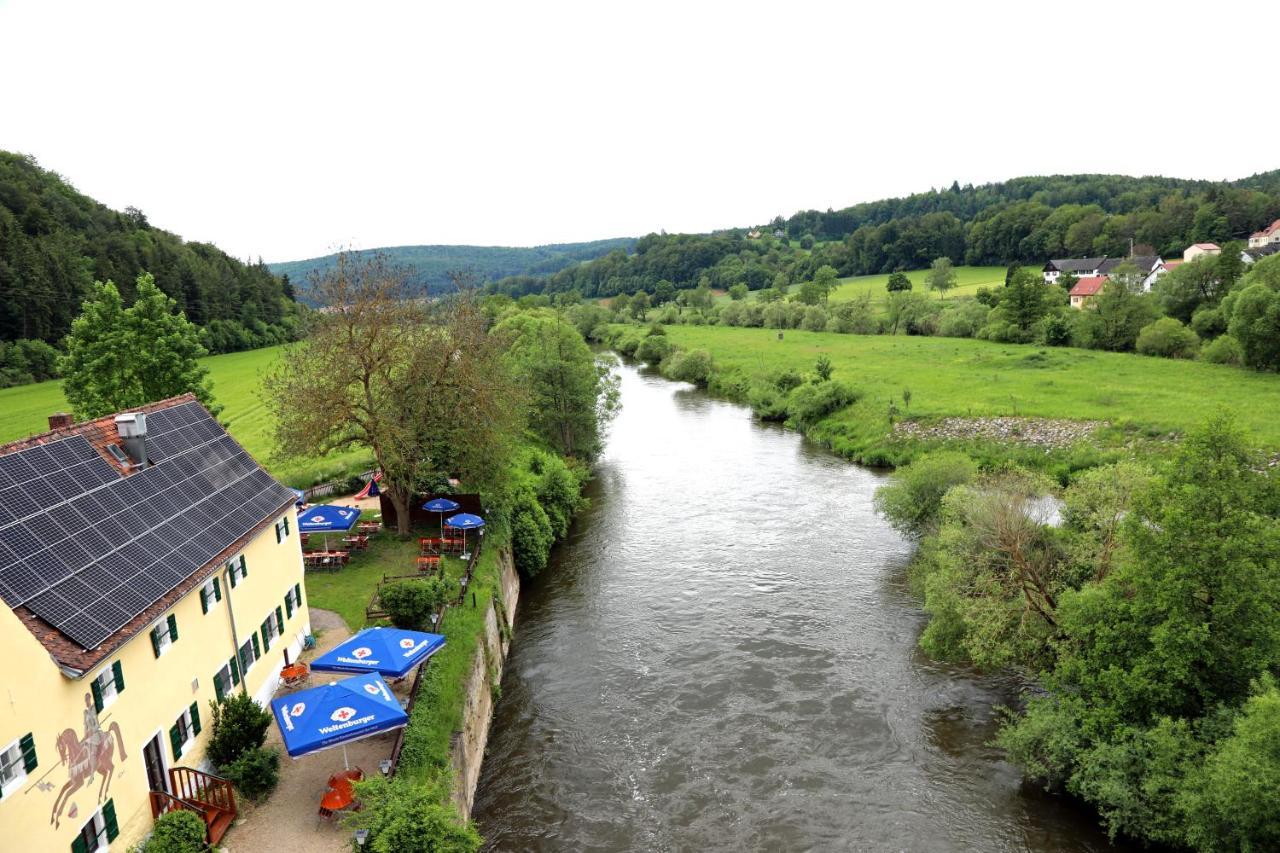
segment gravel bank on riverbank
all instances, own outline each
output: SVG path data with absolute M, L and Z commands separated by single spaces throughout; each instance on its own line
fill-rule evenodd
M 1091 436 L 1094 431 L 1109 424 L 1103 421 L 1089 420 L 1083 421 L 1018 417 L 949 417 L 927 422 L 904 420 L 894 425 L 895 437 L 913 438 L 929 440 L 960 440 L 979 439 L 1004 441 L 1051 449 L 1068 447 Z

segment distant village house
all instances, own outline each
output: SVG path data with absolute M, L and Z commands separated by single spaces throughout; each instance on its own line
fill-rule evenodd
M 1250 235 L 1248 242 L 1248 248 L 1259 248 L 1270 245 L 1280 244 L 1280 219 L 1277 219 L 1265 228 Z

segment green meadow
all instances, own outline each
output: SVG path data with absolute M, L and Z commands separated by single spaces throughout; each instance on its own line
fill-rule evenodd
M 777 329 L 677 325 L 665 327 L 670 341 L 682 349 L 706 349 L 713 357 L 723 387 L 734 373 L 750 381 L 791 368 L 810 375 L 817 357 L 826 354 L 834 365 L 834 378 L 852 385 L 864 395 L 860 402 L 829 420 L 852 422 L 874 416 L 883 432 L 890 400 L 901 410 L 903 389 L 911 389 L 910 417 L 1013 415 L 1110 421 L 1118 426 L 1133 426 L 1150 435 L 1193 428 L 1222 406 L 1232 410 L 1263 446 L 1280 449 L 1280 376 L 1226 366 L 1099 351 L 995 343 L 961 338 L 847 335 L 786 330 L 780 341 Z
M 302 487 L 350 473 L 369 464 L 368 454 L 359 450 L 320 457 L 297 458 L 279 458 L 274 453 L 270 415 L 262 399 L 261 380 L 279 356 L 282 346 L 261 349 L 208 357 L 202 360 L 209 369 L 216 399 L 224 407 L 220 419 L 239 442 L 278 478 L 290 485 Z M 69 409 L 58 380 L 0 390 L 0 444 L 47 430 L 48 414 Z
M 829 295 L 830 303 L 850 301 L 864 293 L 870 293 L 875 304 L 883 303 L 889 294 L 885 288 L 890 274 L 878 274 L 842 278 L 837 286 Z M 978 267 L 960 266 L 955 268 L 957 279 L 956 286 L 945 295 L 947 299 L 968 295 L 974 295 L 980 287 L 990 287 L 1003 286 L 1006 274 L 1006 267 Z M 925 286 L 925 276 L 929 270 L 915 270 L 904 272 L 913 284 L 913 291 L 940 298 Z M 716 299 L 717 303 L 729 301 L 728 293 L 717 293 Z M 747 298 L 751 302 L 757 298 L 758 291 L 752 291 Z

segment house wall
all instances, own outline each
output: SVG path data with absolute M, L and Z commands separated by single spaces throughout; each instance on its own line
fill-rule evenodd
M 261 624 L 269 607 L 282 606 L 285 592 L 304 578 L 293 510 L 289 511 L 291 535 L 277 544 L 274 526 L 270 524 L 243 549 L 249 574 L 231 590 L 225 566 L 218 571 L 224 598 L 203 613 L 198 586 L 167 611 L 175 616 L 178 637 L 156 658 L 148 631 L 141 632 L 95 668 L 79 678 L 68 677 L 12 611 L 0 607 L 0 641 L 6 653 L 0 657 L 0 749 L 27 734 L 33 737 L 37 764 L 20 783 L 0 796 L 0 848 L 17 851 L 68 851 L 81 828 L 109 799 L 113 804 L 120 833 L 108 849 L 122 852 L 149 833 L 152 823 L 143 747 L 158 734 L 165 766 L 202 766 L 209 735 L 209 702 L 214 699 L 214 675 L 235 652 L 231 616 L 241 643 Z M 61 738 L 77 751 L 86 733 L 86 710 L 109 739 L 111 770 L 101 761 L 93 774 L 74 773 L 75 760 L 60 761 L 58 743 Z M 243 681 L 255 695 L 276 682 L 285 641 L 279 638 Z M 90 686 L 92 679 L 118 661 L 125 687 L 102 711 L 95 714 Z M 169 737 L 170 727 L 194 701 L 199 711 L 201 733 L 185 746 L 175 761 Z M 309 622 L 304 584 L 304 602 L 285 623 L 285 639 L 306 634 Z M 64 790 L 65 802 L 54 808 Z
M 1184 250 L 1183 257 L 1184 262 L 1190 262 L 1199 257 L 1206 254 L 1213 255 L 1219 254 L 1219 251 L 1205 250 L 1193 245 Z

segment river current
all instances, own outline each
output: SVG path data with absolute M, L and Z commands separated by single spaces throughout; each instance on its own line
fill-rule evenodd
M 491 850 L 694 851 L 708 850 L 1027 851 L 1113 850 L 1091 815 L 1071 802 L 1028 787 L 990 744 L 1000 707 L 1014 698 L 1012 682 L 928 660 L 917 648 L 924 617 L 904 578 L 912 547 L 873 511 L 872 498 L 884 475 L 845 462 L 792 432 L 755 423 L 747 410 L 626 366 L 621 368 L 623 404 L 589 493 L 592 502 L 544 574 L 524 587 L 512 646 L 473 814 Z

